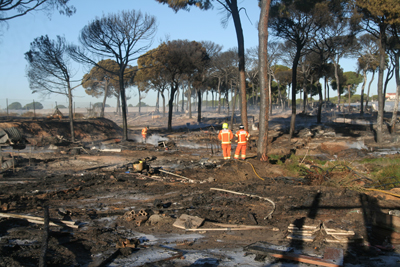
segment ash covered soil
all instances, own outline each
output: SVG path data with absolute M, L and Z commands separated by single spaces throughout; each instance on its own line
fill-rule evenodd
M 379 192 L 361 190 L 368 182 L 364 175 L 369 172 L 366 166 L 353 166 L 342 164 L 358 158 L 375 157 L 370 151 L 378 149 L 374 141 L 374 133 L 369 124 L 352 124 L 343 120 L 317 125 L 313 116 L 297 116 L 297 137 L 289 141 L 288 130 L 290 114 L 276 114 L 270 121 L 270 155 L 278 155 L 279 161 L 271 157 L 268 162 L 260 162 L 256 156 L 257 129 L 249 130 L 252 136 L 246 160 L 223 160 L 216 136 L 225 117 L 208 113 L 200 125 L 183 114 L 174 117 L 173 131 L 166 131 L 166 118 L 149 115 L 131 116 L 127 124 L 136 126 L 130 128 L 128 141 L 121 141 L 122 133 L 119 116 L 109 114 L 107 119 L 82 120 L 75 123 L 76 143 L 69 142 L 69 124 L 68 120 L 26 119 L 0 120 L 0 128 L 15 127 L 22 132 L 30 143 L 26 149 L 19 151 L 3 148 L 3 157 L 14 156 L 16 165 L 0 174 L 0 206 L 2 214 L 44 217 L 45 207 L 49 207 L 49 217 L 54 220 L 75 222 L 74 227 L 62 226 L 50 226 L 46 257 L 47 266 L 310 266 L 309 264 L 273 258 L 249 250 L 249 246 L 258 242 L 289 247 L 297 254 L 323 257 L 327 248 L 342 249 L 344 266 L 399 266 L 400 259 L 395 217 L 390 215 L 387 228 L 381 218 L 387 218 L 389 210 L 399 209 L 399 198 Z M 0 266 L 38 266 L 41 255 L 44 232 L 44 224 L 31 222 L 23 218 L 8 218 L 4 215 L 0 220 Z M 295 178 L 290 170 L 292 154 L 303 157 L 304 174 Z M 173 225 L 182 214 L 205 219 L 198 228 L 189 220 L 181 229 Z M 313 165 L 313 159 L 326 160 L 332 167 L 329 173 L 320 172 Z M 140 130 L 144 126 L 151 126 L 147 143 L 141 143 Z M 312 234 L 288 231 L 291 223 L 300 231 L 314 227 Z M 396 146 L 387 132 L 384 148 Z M 334 236 L 324 229 L 334 229 L 341 233 Z M 352 183 L 344 183 L 349 177 L 353 177 Z M 342 233 L 346 231 L 354 232 L 349 236 Z M 396 187 L 391 193 L 398 194 Z M 232 129 L 239 128 L 237 122 Z

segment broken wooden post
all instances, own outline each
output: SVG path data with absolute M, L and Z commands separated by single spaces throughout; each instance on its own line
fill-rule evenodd
M 44 232 L 43 236 L 41 252 L 39 262 L 39 267 L 45 267 L 47 266 L 46 261 L 46 255 L 48 247 L 49 231 L 49 210 L 48 206 L 45 206 L 44 209 Z

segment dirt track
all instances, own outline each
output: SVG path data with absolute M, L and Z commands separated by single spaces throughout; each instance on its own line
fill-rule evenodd
M 3 213 L 43 217 L 44 207 L 49 206 L 50 218 L 75 222 L 80 228 L 50 227 L 49 249 L 46 256 L 48 266 L 162 266 L 310 266 L 302 263 L 254 256 L 253 252 L 247 252 L 242 249 L 259 241 L 295 248 L 295 253 L 322 257 L 327 247 L 343 248 L 345 266 L 396 266 L 400 259 L 398 246 L 389 244 L 396 238 L 393 231 L 383 234 L 381 229 L 376 229 L 376 219 L 399 207 L 398 198 L 375 192 L 363 192 L 359 190 L 365 181 L 359 181 L 360 187 L 349 188 L 316 185 L 319 177 L 314 171 L 302 177 L 292 177 L 289 169 L 291 153 L 304 156 L 303 164 L 308 169 L 313 163 L 313 158 L 332 160 L 370 156 L 370 149 L 374 148 L 373 133 L 368 126 L 332 123 L 310 126 L 313 117 L 298 118 L 299 125 L 307 125 L 290 144 L 286 132 L 287 116 L 275 116 L 270 122 L 271 154 L 279 155 L 284 163 L 279 165 L 274 160 L 264 163 L 257 160 L 254 147 L 250 148 L 247 161 L 223 161 L 216 137 L 217 127 L 224 120 L 213 114 L 207 114 L 203 124 L 199 125 L 182 115 L 175 118 L 175 130 L 169 133 L 164 129 L 165 119 L 146 116 L 133 120 L 136 125 L 149 125 L 153 143 L 142 144 L 138 139 L 140 127 L 132 128 L 128 136 L 132 141 L 120 142 L 121 128 L 107 119 L 76 122 L 79 143 L 58 145 L 56 135 L 68 136 L 68 121 L 11 121 L 0 123 L 0 128 L 13 126 L 22 130 L 35 149 L 28 149 L 14 154 L 17 160 L 16 167 L 3 173 L 0 179 L 0 205 Z M 44 226 L 13 218 L 0 218 L 0 266 L 38 266 Z M 299 227 L 317 225 L 319 230 L 312 234 L 314 241 L 288 239 L 288 227 L 291 223 Z M 197 230 L 187 231 L 171 226 L 183 214 L 204 218 L 205 222 Z M 334 242 L 322 227 L 355 232 L 346 242 Z M 339 181 L 353 170 L 342 168 L 328 177 L 333 181 Z M 139 160 L 145 161 L 149 168 L 137 173 L 131 166 Z M 130 220 L 125 213 L 132 211 L 145 212 L 146 216 Z M 265 226 L 261 229 L 236 230 L 234 226 Z M 365 148 L 345 147 L 350 144 L 362 142 Z M 253 146 L 257 138 L 257 130 L 251 130 Z M 251 197 L 215 189 L 222 189 L 255 196 Z M 135 248 L 125 246 L 130 239 Z M 276 210 L 271 203 L 262 198 L 269 198 L 276 206 Z M 272 212 L 272 218 L 266 218 Z

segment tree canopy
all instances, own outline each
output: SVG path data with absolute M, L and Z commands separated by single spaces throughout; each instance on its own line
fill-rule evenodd
M 138 76 L 140 81 L 157 81 L 159 76 L 162 75 L 168 81 L 170 89 L 170 96 L 168 104 L 169 111 L 168 116 L 168 129 L 172 130 L 172 118 L 174 97 L 184 76 L 188 77 L 196 74 L 200 72 L 201 62 L 207 60 L 208 56 L 205 48 L 199 42 L 184 40 L 176 40 L 163 43 L 158 47 L 148 52 L 138 59 L 138 63 L 139 71 Z
M 33 93 L 39 93 L 43 95 L 55 94 L 59 94 L 67 96 L 69 101 L 69 113 L 71 136 L 71 140 L 74 141 L 74 137 L 72 101 L 72 90 L 78 86 L 72 87 L 72 78 L 74 74 L 73 68 L 71 67 L 70 58 L 68 51 L 69 47 L 64 37 L 57 36 L 57 40 L 50 40 L 47 35 L 33 39 L 35 40 L 30 45 L 30 50 L 24 54 L 28 63 L 27 72 L 30 88 Z
M 119 89 L 121 98 L 123 126 L 123 139 L 127 141 L 128 135 L 127 114 L 125 84 L 125 73 L 129 63 L 135 60 L 151 46 L 154 35 L 156 31 L 156 18 L 147 14 L 143 14 L 139 11 L 132 10 L 130 11 L 122 11 L 117 14 L 113 14 L 105 15 L 101 18 L 97 18 L 84 27 L 81 32 L 79 38 L 82 47 L 73 46 L 70 50 L 71 54 L 76 61 L 87 63 L 100 67 L 94 58 L 113 58 L 119 66 L 118 73 L 113 73 L 119 77 Z
M 75 6 L 69 5 L 69 0 L 0 0 L 0 22 L 10 20 L 19 17 L 23 16 L 34 11 L 43 11 L 49 14 L 52 10 L 57 9 L 59 13 L 65 15 L 70 16 L 76 12 Z

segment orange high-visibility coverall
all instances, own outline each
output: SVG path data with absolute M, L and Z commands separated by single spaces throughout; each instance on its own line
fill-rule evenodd
M 146 126 L 145 128 L 143 128 L 141 132 L 142 134 L 143 141 L 147 140 L 146 139 L 147 133 L 148 130 Z
M 221 144 L 224 158 L 225 160 L 230 159 L 231 151 L 231 141 L 233 137 L 233 134 L 231 130 L 227 129 L 223 129 L 219 132 L 218 137 L 218 139 L 221 140 Z
M 246 154 L 247 142 L 250 136 L 250 134 L 246 131 L 244 129 L 242 130 L 237 131 L 235 135 L 237 139 L 237 145 L 234 157 L 235 159 L 239 159 L 239 155 L 241 151 L 241 158 L 244 160 L 246 158 Z

